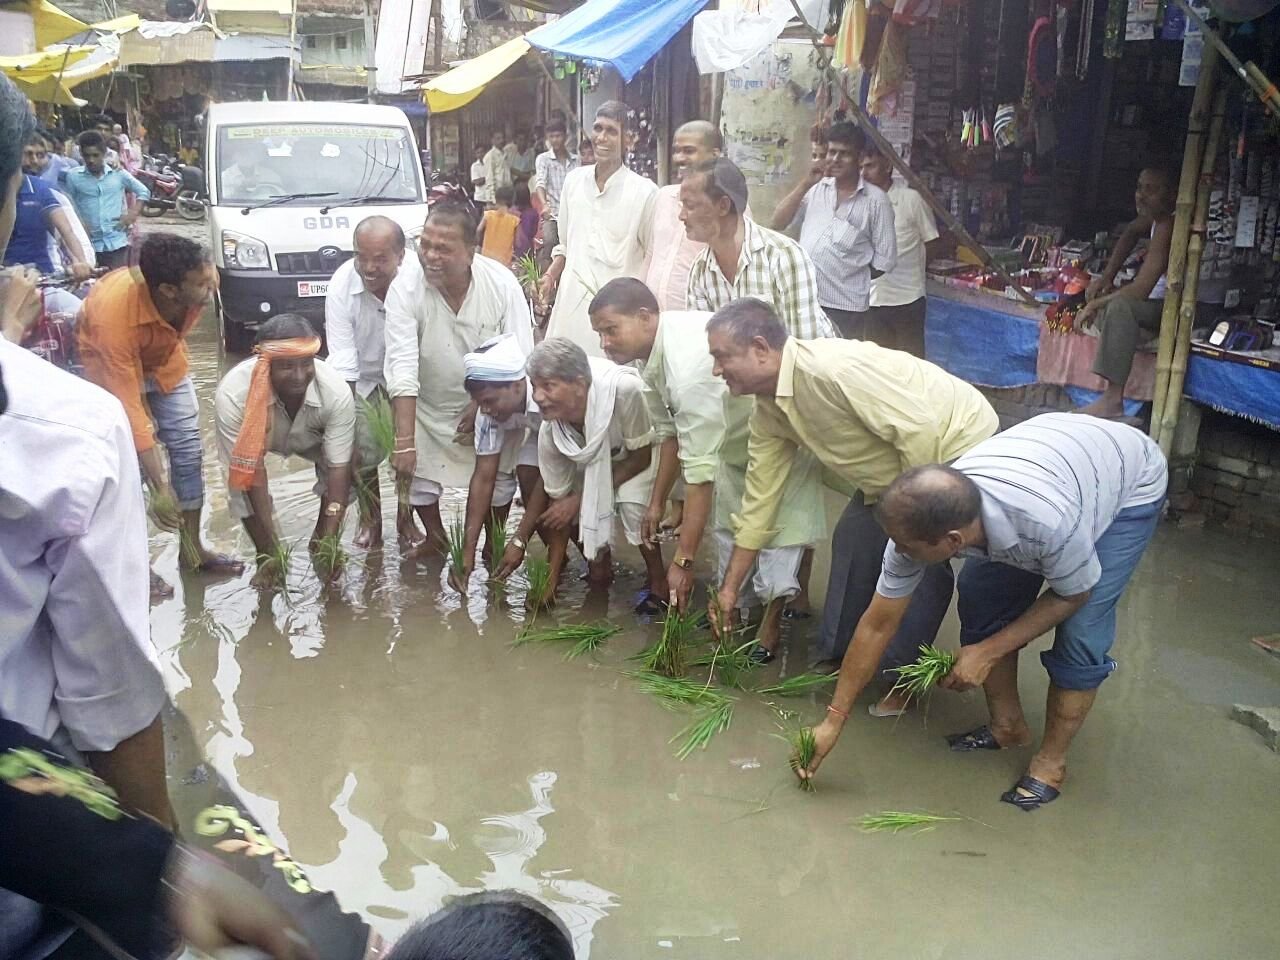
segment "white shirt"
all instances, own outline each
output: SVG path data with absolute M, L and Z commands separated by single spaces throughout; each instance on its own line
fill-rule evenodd
M 0 339 L 0 371 L 9 398 L 0 421 L 0 714 L 49 739 L 62 727 L 80 751 L 109 751 L 150 724 L 159 713 L 166 695 L 149 635 L 149 589 L 146 515 L 132 434 L 120 403 L 106 391 L 62 371 L 15 345 Z
M 485 165 L 483 160 L 478 160 L 472 163 L 470 170 L 470 178 L 474 187 L 475 193 L 475 199 L 478 201 L 482 199 L 481 195 L 486 185 L 477 182 L 485 179 L 486 175 Z
M 585 350 L 588 356 L 603 357 L 598 336 L 591 328 L 588 307 L 593 296 L 605 283 L 618 277 L 644 277 L 652 233 L 652 222 L 658 186 L 622 165 L 608 178 L 602 190 L 597 187 L 594 164 L 570 171 L 565 180 L 557 220 L 559 242 L 552 255 L 566 257 L 546 335 L 567 337 Z
M 386 302 L 386 353 L 383 372 L 390 397 L 417 396 L 416 476 L 447 486 L 467 486 L 474 466 L 473 448 L 453 442 L 457 424 L 470 399 L 463 385 L 465 379 L 464 356 L 498 334 L 513 333 L 526 357 L 533 351 L 533 333 L 529 307 L 522 288 L 509 268 L 477 254 L 472 261 L 472 281 L 458 313 L 454 313 L 442 294 L 427 282 L 417 257 L 408 257 L 392 283 Z
M 353 260 L 348 260 L 334 271 L 325 300 L 325 327 L 329 366 L 349 383 L 354 383 L 359 397 L 366 398 L 384 384 L 385 326 L 385 304 L 367 290 Z
M 894 225 L 897 244 L 897 260 L 894 268 L 871 281 L 870 306 L 892 306 L 909 304 L 925 296 L 926 258 L 925 244 L 937 238 L 939 234 L 933 214 L 919 193 L 902 181 L 895 179 L 887 193 L 894 212 Z
M 985 547 L 963 549 L 962 555 L 982 557 L 1043 576 L 1052 590 L 1061 597 L 1079 595 L 1095 586 L 1103 573 L 1095 545 L 1122 510 L 1161 501 L 1167 489 L 1168 465 L 1158 445 L 1142 432 L 1126 425 L 1074 413 L 1052 413 L 1029 419 L 973 447 L 952 465 L 971 479 L 981 492 Z M 887 545 L 877 592 L 889 598 L 911 595 L 923 575 L 924 566 L 900 553 L 892 541 Z
M 523 454 L 527 454 L 532 466 L 537 464 L 537 440 L 542 421 L 540 409 L 533 399 L 531 381 L 526 377 L 526 405 L 524 411 L 516 414 L 503 421 L 498 421 L 482 412 L 476 414 L 474 433 L 474 447 L 476 456 L 502 455 L 499 464 L 500 472 L 509 473 L 518 465 L 525 462 Z

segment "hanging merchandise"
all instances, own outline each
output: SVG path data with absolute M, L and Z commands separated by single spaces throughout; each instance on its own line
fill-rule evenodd
M 1075 76 L 1079 80 L 1084 81 L 1087 77 L 1090 58 L 1090 52 L 1093 24 L 1095 0 L 1082 0 L 1081 5 L 1079 33 L 1077 39 Z
M 1027 81 L 1038 97 L 1052 97 L 1055 91 L 1057 75 L 1057 47 L 1056 38 L 1051 20 L 1047 17 L 1040 17 L 1034 23 L 1029 34 L 1027 66 Z
M 997 149 L 1009 149 L 1017 143 L 1017 107 L 1011 103 L 1006 103 L 998 106 L 995 115 L 993 126 L 993 139 Z
M 836 39 L 832 62 L 839 68 L 850 69 L 859 66 L 867 29 L 867 9 L 864 0 L 850 0 L 845 7 Z
M 908 64 L 907 53 L 908 29 L 890 20 L 884 31 L 868 98 L 868 113 L 879 116 L 884 110 L 887 101 L 899 92 L 907 76 Z
M 1108 0 L 1105 20 L 1102 52 L 1105 59 L 1121 59 L 1124 42 L 1128 8 L 1127 0 Z
M 889 20 L 887 11 L 877 3 L 868 10 L 866 22 L 866 33 L 861 51 L 860 62 L 863 70 L 869 74 L 875 71 L 879 56 L 881 46 Z

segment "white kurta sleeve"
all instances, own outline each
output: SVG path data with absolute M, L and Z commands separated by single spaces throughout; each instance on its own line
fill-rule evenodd
M 402 276 L 393 281 L 385 302 L 385 343 L 384 376 L 390 398 L 419 395 L 419 354 L 417 317 L 408 278 Z
M 349 383 L 354 383 L 360 378 L 354 329 L 354 310 L 357 308 L 347 290 L 337 287 L 332 281 L 325 299 L 325 329 L 328 352 L 327 363 Z
M 543 422 L 539 429 L 538 449 L 539 467 L 546 494 L 554 500 L 567 496 L 572 490 L 576 468 L 573 462 L 559 452 L 556 448 L 551 434 L 552 426 L 550 422 Z
M 502 327 L 504 333 L 513 334 L 517 342 L 526 358 L 531 354 L 534 347 L 533 325 L 530 307 L 519 282 L 509 271 L 503 271 L 499 278 L 500 290 L 504 300 Z

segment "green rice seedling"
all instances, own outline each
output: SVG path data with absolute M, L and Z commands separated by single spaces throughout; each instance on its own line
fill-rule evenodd
M 920 645 L 921 654 L 917 661 L 894 669 L 899 678 L 891 690 L 891 694 L 900 692 L 906 694 L 909 700 L 919 700 L 952 670 L 956 662 L 956 655 L 932 645 Z
M 705 684 L 682 677 L 678 678 L 671 678 L 652 671 L 644 670 L 626 673 L 626 676 L 637 681 L 644 691 L 656 697 L 666 709 L 676 709 L 682 707 L 694 707 L 705 708 L 718 706 L 729 700 L 725 695 Z
M 918 813 L 894 811 L 884 811 L 878 814 L 866 814 L 858 820 L 858 826 L 865 832 L 890 832 L 895 834 L 912 828 L 918 833 L 931 831 L 938 823 L 960 821 L 962 817 L 947 817 Z
M 748 653 L 755 644 L 754 638 L 735 646 L 730 646 L 726 641 L 737 638 L 737 633 L 723 636 L 715 642 L 711 650 L 698 656 L 689 662 L 690 667 L 711 667 L 712 675 L 721 685 L 739 689 L 746 689 L 746 679 L 762 665 L 751 659 Z
M 380 459 L 386 459 L 393 453 L 396 443 L 396 431 L 394 417 L 389 401 L 384 395 L 376 394 L 374 400 L 361 399 L 360 402 L 373 443 L 380 455 Z
M 816 753 L 816 744 L 813 729 L 807 726 L 799 726 L 791 731 L 784 737 L 791 746 L 792 750 L 789 760 L 789 764 L 793 772 L 799 775 L 800 771 L 808 769 L 813 760 Z M 815 792 L 816 788 L 812 778 L 798 778 L 799 787 L 807 792 Z
M 533 643 L 567 643 L 572 644 L 564 656 L 566 660 L 574 659 L 598 649 L 611 637 L 621 632 L 621 628 L 604 622 L 595 624 L 567 624 L 536 631 L 528 629 L 519 634 L 512 645 L 521 646 Z
M 645 668 L 672 678 L 684 676 L 686 670 L 686 655 L 690 634 L 702 624 L 702 613 L 691 609 L 683 614 L 673 607 L 668 610 L 659 640 L 643 652 L 641 660 Z
M 670 743 L 681 741 L 676 753 L 677 759 L 684 760 L 696 750 L 704 749 L 714 736 L 728 728 L 731 723 L 735 701 L 725 697 L 720 703 L 699 708 L 693 721 L 669 740 Z
M 755 691 L 762 695 L 774 695 L 782 697 L 789 697 L 802 696 L 833 683 L 837 680 L 838 675 L 809 672 L 790 677 L 778 683 L 759 688 Z
M 460 579 L 465 572 L 467 540 L 465 519 L 460 517 L 454 517 L 449 522 L 446 528 L 446 547 L 450 571 Z
M 491 511 L 486 533 L 486 540 L 490 555 L 492 564 L 496 566 L 501 560 L 506 548 L 508 539 L 505 520 L 496 511 Z
M 543 606 L 550 584 L 550 567 L 549 562 L 545 557 L 531 556 L 525 560 L 525 571 L 528 584 L 528 589 L 526 597 L 526 604 L 533 613 L 530 619 L 531 624 L 538 610 Z
M 282 539 L 277 539 L 274 548 L 268 553 L 258 555 L 257 560 L 259 568 L 269 565 L 276 570 L 275 581 L 288 597 L 287 579 L 290 571 L 294 552 L 294 544 Z
M 529 253 L 516 259 L 514 266 L 516 275 L 522 286 L 536 296 L 543 276 L 542 271 L 535 257 Z
M 319 539 L 316 543 L 314 561 L 318 568 L 317 572 L 322 575 L 335 573 L 345 568 L 349 557 L 342 545 L 338 534 L 329 534 Z
M 184 564 L 191 569 L 199 569 L 201 562 L 201 557 L 198 543 L 188 532 L 185 524 L 180 526 L 178 532 L 180 556 Z

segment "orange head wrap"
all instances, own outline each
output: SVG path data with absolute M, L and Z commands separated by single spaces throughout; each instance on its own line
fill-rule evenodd
M 270 364 L 272 359 L 288 359 L 314 357 L 320 350 L 321 340 L 317 337 L 265 341 L 254 348 L 257 358 L 252 374 L 245 405 L 243 421 L 230 457 L 229 484 L 233 490 L 247 491 L 252 487 L 266 452 L 271 397 Z

